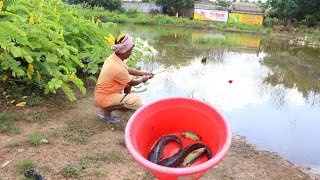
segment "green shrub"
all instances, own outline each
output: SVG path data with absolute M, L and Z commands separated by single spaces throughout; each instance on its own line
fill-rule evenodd
M 12 114 L 8 113 L 0 113 L 0 133 L 9 133 L 16 134 L 20 133 L 21 129 L 15 124 L 16 117 Z
M 83 176 L 83 171 L 86 167 L 87 166 L 83 164 L 75 165 L 71 164 L 63 168 L 62 173 L 64 177 L 68 177 L 79 178 Z
M 133 8 L 135 9 L 131 9 L 127 11 L 126 12 L 125 14 L 130 18 L 134 18 L 138 16 L 139 12 L 137 8 Z
M 30 169 L 34 167 L 34 164 L 32 160 L 21 160 L 16 163 L 16 167 L 19 172 L 22 172 L 26 170 Z
M 44 144 L 46 143 L 41 140 L 46 139 L 46 137 L 43 133 L 39 132 L 35 132 L 28 135 L 28 142 L 29 142 L 33 145 L 38 146 L 42 144 Z

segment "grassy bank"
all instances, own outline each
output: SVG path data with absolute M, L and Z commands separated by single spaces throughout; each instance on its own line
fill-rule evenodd
M 136 10 L 130 10 L 124 13 L 109 12 L 100 7 L 91 9 L 82 7 L 84 8 L 79 8 L 79 12 L 83 13 L 86 18 L 90 19 L 93 17 L 102 21 L 103 22 L 113 22 L 118 24 L 131 23 L 135 24 L 156 25 L 163 25 L 185 27 L 214 29 L 219 30 L 233 32 L 243 32 L 261 34 L 268 34 L 276 36 L 302 36 L 311 35 L 320 38 L 320 29 L 309 28 L 303 25 L 298 26 L 293 28 L 292 32 L 272 30 L 272 26 L 259 26 L 255 25 L 235 24 L 224 23 L 222 22 L 209 21 L 193 20 L 188 18 L 178 17 L 180 18 L 172 17 L 167 15 L 159 14 L 152 16 L 146 13 L 142 13 Z
M 87 8 L 80 8 L 78 13 L 82 13 L 86 18 L 90 19 L 93 17 L 102 21 L 103 22 L 112 22 L 121 24 L 124 23 L 142 24 L 149 25 L 167 25 L 188 27 L 197 28 L 208 28 L 228 31 L 239 32 L 247 32 L 265 34 L 271 33 L 271 28 L 267 28 L 255 25 L 233 24 L 224 23 L 220 22 L 208 21 L 193 20 L 188 18 L 178 17 L 180 18 L 173 17 L 167 16 L 169 15 L 158 14 L 154 16 L 150 16 L 150 15 L 146 13 L 142 13 L 135 10 L 128 11 L 122 14 L 114 12 L 107 11 L 102 8 L 95 8 L 91 9 Z

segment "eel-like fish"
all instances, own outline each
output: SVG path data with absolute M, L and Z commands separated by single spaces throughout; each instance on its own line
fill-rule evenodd
M 178 143 L 180 147 L 179 152 L 180 152 L 183 146 L 182 145 L 182 141 L 175 135 L 169 135 L 162 137 L 154 146 L 150 152 L 149 152 L 148 156 L 148 160 L 154 163 L 158 163 L 160 159 L 164 157 L 163 149 L 165 145 L 166 145 L 170 142 L 176 142 Z
M 157 164 L 168 167 L 176 167 L 180 166 L 186 157 L 193 151 L 200 148 L 204 148 L 208 149 L 206 150 L 208 158 L 209 159 L 213 158 L 212 157 L 212 154 L 209 148 L 205 145 L 201 143 L 197 143 L 190 145 L 185 148 L 171 157 L 164 159 L 160 161 Z

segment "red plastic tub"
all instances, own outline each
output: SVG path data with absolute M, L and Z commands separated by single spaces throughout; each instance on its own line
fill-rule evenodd
M 166 98 L 144 106 L 134 113 L 128 122 L 125 131 L 125 140 L 127 149 L 134 159 L 141 165 L 146 168 L 158 179 L 162 180 L 191 179 L 198 179 L 204 175 L 207 170 L 213 167 L 224 158 L 231 145 L 232 133 L 229 125 L 225 118 L 215 108 L 204 102 L 192 98 L 176 97 L 171 98 Z M 190 167 L 180 168 L 173 168 L 161 166 L 153 163 L 147 160 L 149 151 L 158 139 L 169 134 L 178 134 L 183 130 L 188 130 L 202 136 L 202 142 L 208 146 L 212 152 L 213 156 L 209 161 L 204 157 Z M 165 158 L 172 155 L 177 152 L 179 146 L 175 143 L 170 143 L 164 148 Z M 184 147 L 192 143 L 192 140 L 188 140 L 181 138 L 183 141 Z

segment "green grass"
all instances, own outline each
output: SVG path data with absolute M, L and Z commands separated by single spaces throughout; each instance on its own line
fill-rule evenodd
M 41 173 L 48 173 L 53 171 L 53 168 L 49 165 L 44 165 L 39 168 Z
M 16 119 L 17 119 L 13 114 L 7 113 L 1 113 L 0 116 L 0 133 L 6 133 L 19 134 L 21 131 L 20 127 L 18 127 L 15 123 Z
M 39 96 L 30 96 L 28 97 L 27 97 L 26 101 L 29 106 L 38 106 L 44 103 L 45 102 L 43 98 Z
M 87 166 L 83 164 L 79 164 L 77 165 L 72 164 L 67 166 L 62 169 L 62 175 L 67 178 L 71 177 L 75 178 L 79 178 L 83 176 L 84 175 L 83 172 L 84 169 L 88 167 Z
M 238 44 L 234 42 L 230 42 L 223 40 L 211 38 L 200 38 L 196 40 L 195 39 L 195 43 L 201 44 L 212 45 L 218 46 L 221 47 L 228 47 L 239 46 Z
M 33 145 L 38 146 L 42 144 L 44 144 L 46 143 L 41 141 L 44 139 L 47 140 L 47 138 L 43 133 L 39 132 L 35 132 L 28 135 L 28 142 L 32 144 Z
M 65 131 L 63 130 L 58 129 L 54 129 L 54 130 L 50 132 L 50 135 L 54 137 L 64 137 L 65 133 Z
M 103 168 L 97 168 L 93 169 L 94 174 L 98 177 L 103 177 L 107 175 L 107 171 Z
M 81 157 L 80 161 L 84 164 L 88 164 L 100 162 L 104 162 L 110 164 L 118 163 L 122 163 L 123 162 L 124 154 L 122 153 L 111 151 L 109 152 L 105 151 L 101 151 L 103 152 L 96 153 L 92 153 L 85 156 Z
M 90 137 L 96 133 L 94 127 L 93 127 L 89 124 L 88 124 L 83 121 L 79 119 L 72 119 L 67 122 L 68 123 L 68 127 L 66 132 L 64 133 L 64 137 L 66 137 L 73 141 L 78 143 L 80 144 L 84 144 L 88 142 L 89 137 Z
M 34 164 L 32 160 L 21 160 L 16 163 L 16 167 L 19 172 L 22 172 L 26 170 L 30 169 L 34 167 Z
M 158 14 L 154 16 L 151 16 L 147 13 L 139 12 L 135 10 L 130 10 L 123 14 L 118 13 L 114 12 L 110 12 L 106 10 L 102 11 L 97 11 L 93 9 L 83 8 L 78 8 L 78 12 L 83 15 L 88 19 L 95 17 L 95 19 L 100 19 L 104 22 L 110 22 L 120 24 L 127 23 L 142 24 L 146 24 L 153 25 L 157 24 L 161 25 L 162 24 L 178 26 L 183 26 L 199 28 L 199 27 L 204 28 L 208 28 L 208 26 L 212 26 L 214 28 L 222 30 L 233 30 L 246 31 L 265 32 L 266 28 L 257 25 L 235 24 L 224 23 L 215 21 L 210 21 L 194 20 L 187 18 L 180 17 L 178 18 L 174 18 L 167 15 L 162 14 Z
M 15 148 L 19 146 L 21 146 L 20 141 L 16 140 L 11 140 L 13 141 L 9 141 L 7 144 L 7 146 L 11 148 Z
M 25 120 L 29 123 L 37 123 L 41 124 L 47 121 L 47 117 L 43 115 L 45 114 L 42 113 L 35 113 L 25 116 Z

